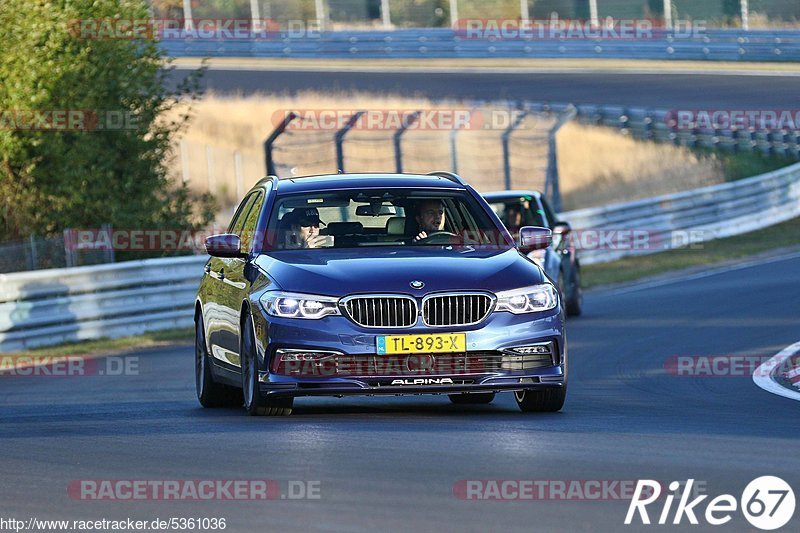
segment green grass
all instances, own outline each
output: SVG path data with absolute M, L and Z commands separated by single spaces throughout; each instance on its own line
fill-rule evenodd
M 800 245 L 800 218 L 796 218 L 781 224 L 746 234 L 697 244 L 694 248 L 684 248 L 643 256 L 629 257 L 608 263 L 584 266 L 582 270 L 583 284 L 587 288 L 633 281 L 671 271 L 694 267 L 702 267 L 747 257 L 777 249 Z
M 767 173 L 797 163 L 796 159 L 782 155 L 766 155 L 756 152 L 745 152 L 735 153 L 720 151 L 715 151 L 714 153 L 717 159 L 721 162 L 726 180 L 729 181 L 734 181 L 751 177 Z
M 98 356 L 136 349 L 170 345 L 180 342 L 193 342 L 195 331 L 191 328 L 175 329 L 151 332 L 138 336 L 125 337 L 116 339 L 101 339 L 67 343 L 49 347 L 38 348 L 7 355 L 14 357 L 51 356 Z

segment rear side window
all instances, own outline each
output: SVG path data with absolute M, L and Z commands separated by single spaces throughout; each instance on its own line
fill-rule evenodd
M 250 207 L 239 234 L 241 241 L 241 249 L 244 251 L 250 251 L 256 227 L 261 211 L 263 204 L 263 197 L 260 192 L 252 196 L 254 199 Z
M 253 192 L 246 197 L 241 203 L 228 228 L 228 233 L 232 233 L 241 236 L 241 230 L 251 206 L 259 193 Z

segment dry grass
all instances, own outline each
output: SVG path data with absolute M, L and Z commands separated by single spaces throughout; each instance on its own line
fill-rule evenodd
M 722 166 L 713 156 L 702 157 L 685 148 L 664 144 L 635 140 L 609 128 L 592 127 L 573 123 L 567 125 L 560 131 L 558 139 L 560 184 L 565 209 L 573 209 L 655 196 L 723 182 L 725 178 Z
M 292 96 L 259 96 L 231 98 L 208 95 L 196 105 L 191 125 L 182 140 L 184 158 L 177 156 L 173 162 L 174 179 L 181 179 L 184 165 L 188 172 L 189 186 L 198 191 L 212 190 L 218 194 L 227 213 L 239 196 L 265 174 L 263 142 L 279 118 L 290 110 L 409 110 L 413 109 L 468 110 L 468 106 L 455 102 L 434 102 L 418 97 L 380 96 L 372 94 L 325 94 L 307 92 Z M 641 198 L 720 182 L 724 180 L 721 165 L 712 158 L 701 158 L 683 148 L 634 140 L 608 129 L 569 124 L 558 135 L 561 190 L 568 209 Z M 502 127 L 488 130 L 465 130 L 458 134 L 458 171 L 478 189 L 483 191 L 505 188 L 500 136 Z M 336 172 L 336 161 L 332 130 L 320 131 L 304 130 L 287 133 L 276 142 L 275 157 L 280 175 Z M 547 151 L 545 133 L 553 123 L 552 116 L 528 116 L 510 142 L 512 184 L 513 188 L 542 188 L 544 181 Z M 367 171 L 395 171 L 393 131 L 352 130 L 345 141 L 345 167 L 348 172 Z M 404 172 L 451 170 L 449 131 L 407 131 L 403 138 Z M 237 182 L 234 152 L 240 153 L 241 179 Z M 495 109 L 482 109 L 487 118 Z

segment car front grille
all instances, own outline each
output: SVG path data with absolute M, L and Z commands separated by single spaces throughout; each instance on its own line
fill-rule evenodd
M 465 293 L 461 294 L 445 294 L 426 297 L 423 302 L 423 318 L 426 325 L 434 327 L 459 326 L 473 325 L 483 321 L 490 312 L 493 302 L 491 297 L 482 293 Z
M 408 328 L 416 325 L 418 310 L 417 301 L 410 296 L 398 295 L 367 295 L 350 297 L 343 300 L 344 309 L 348 317 L 358 325 L 371 328 Z M 422 314 L 424 325 L 431 327 L 453 327 L 473 325 L 482 322 L 492 310 L 493 298 L 485 293 L 445 293 L 424 297 L 422 304 Z
M 373 328 L 405 328 L 413 326 L 417 320 L 418 309 L 416 301 L 412 297 L 387 295 L 388 296 L 372 296 L 354 297 L 344 300 L 344 306 L 345 310 L 350 319 L 360 326 Z

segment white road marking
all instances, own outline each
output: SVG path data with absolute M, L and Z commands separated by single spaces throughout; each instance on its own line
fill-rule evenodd
M 789 358 L 800 353 L 800 341 L 786 348 L 776 355 L 758 367 L 753 374 L 753 379 L 756 385 L 766 391 L 774 394 L 795 400 L 800 402 L 800 392 L 791 390 L 777 383 L 772 376 L 772 372 L 779 367 Z

